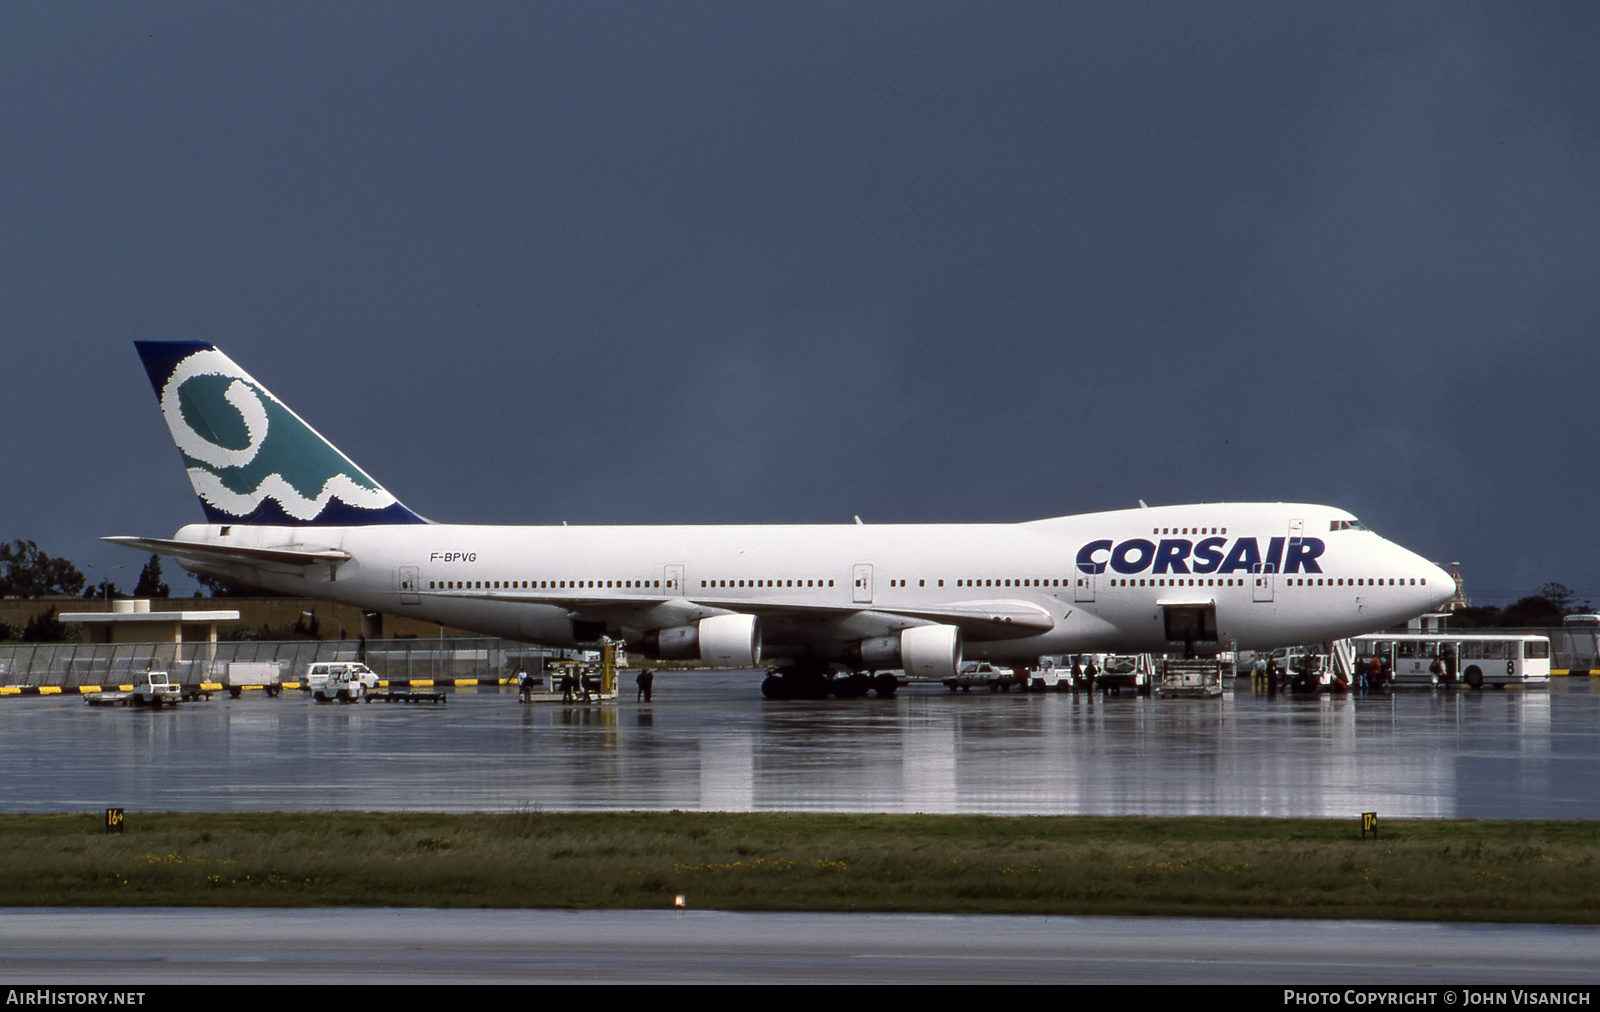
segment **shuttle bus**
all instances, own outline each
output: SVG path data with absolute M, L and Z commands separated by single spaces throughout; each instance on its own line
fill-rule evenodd
M 1551 649 L 1548 637 L 1534 634 L 1462 633 L 1371 634 L 1353 638 L 1356 673 L 1367 671 L 1374 656 L 1385 663 L 1393 686 L 1429 686 L 1458 683 L 1473 687 L 1517 685 L 1549 685 Z

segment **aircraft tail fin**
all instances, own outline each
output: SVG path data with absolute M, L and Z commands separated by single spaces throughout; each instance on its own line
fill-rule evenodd
M 401 503 L 222 352 L 205 342 L 134 342 L 154 388 L 163 415 L 186 464 L 191 481 L 210 522 L 284 526 L 347 526 L 427 522 Z

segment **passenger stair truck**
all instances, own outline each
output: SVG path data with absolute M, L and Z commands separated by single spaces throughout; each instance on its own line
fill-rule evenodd
M 1347 639 L 1334 640 L 1330 645 L 1333 658 L 1333 670 L 1336 679 L 1342 679 L 1345 685 L 1356 686 L 1358 677 L 1355 645 L 1353 640 Z

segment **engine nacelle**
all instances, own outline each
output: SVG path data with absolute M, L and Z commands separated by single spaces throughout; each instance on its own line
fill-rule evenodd
M 855 647 L 853 659 L 867 669 L 876 670 L 899 667 L 909 676 L 942 680 L 955 677 L 962 661 L 962 641 L 959 628 L 947 625 L 932 625 L 908 628 L 895 635 L 864 640 Z
M 901 632 L 902 666 L 908 676 L 936 679 L 953 678 L 960 667 L 962 659 L 962 640 L 960 630 L 955 626 L 935 625 L 909 628 Z
M 758 619 L 750 615 L 722 615 L 700 620 L 697 624 L 652 631 L 645 635 L 642 646 L 647 655 L 666 660 L 697 660 L 715 667 L 756 667 L 761 661 L 761 636 Z

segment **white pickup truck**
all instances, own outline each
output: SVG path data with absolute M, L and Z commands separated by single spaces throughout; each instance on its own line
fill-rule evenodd
M 134 705 L 158 708 L 164 705 L 176 705 L 179 701 L 181 694 L 180 686 L 170 681 L 169 673 L 163 671 L 148 671 L 138 676 L 128 701 Z
M 180 686 L 170 681 L 169 673 L 162 671 L 151 671 L 133 674 L 133 684 L 130 690 L 99 691 L 86 693 L 83 698 L 89 706 L 104 707 L 147 706 L 158 708 L 164 705 L 175 705 L 181 700 L 182 690 Z

